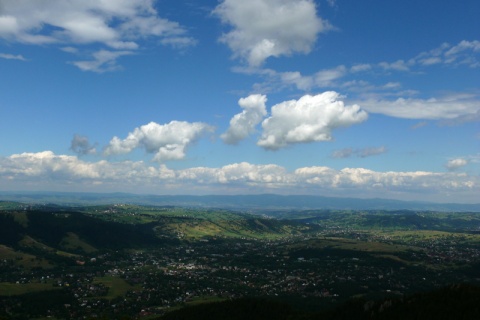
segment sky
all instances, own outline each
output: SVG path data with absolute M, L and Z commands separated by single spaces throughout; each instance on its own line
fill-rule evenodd
M 142 194 L 290 194 L 468 203 L 480 203 L 480 4 L 479 0 L 403 1 L 365 0 L 205 0 L 201 1 L 145 0 L 0 0 L 0 191 L 128 192 Z

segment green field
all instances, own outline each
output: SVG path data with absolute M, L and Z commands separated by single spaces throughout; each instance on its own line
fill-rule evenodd
M 53 267 L 53 265 L 49 263 L 46 259 L 40 258 L 33 255 L 21 252 L 16 251 L 13 249 L 3 245 L 0 245 L 0 259 L 4 260 L 8 260 L 12 261 L 15 265 L 20 266 L 27 269 L 36 268 L 40 268 L 47 269 Z
M 55 290 L 62 289 L 59 287 L 53 287 L 52 283 L 29 283 L 25 284 L 9 283 L 3 282 L 5 283 L 0 283 L 0 296 L 13 296 L 20 295 L 28 293 Z
M 118 277 L 114 276 L 107 276 L 103 277 L 99 277 L 94 279 L 93 283 L 98 284 L 100 283 L 104 285 L 109 288 L 107 296 L 101 298 L 105 298 L 109 300 L 124 296 L 128 291 L 132 291 L 142 289 L 138 286 L 133 286 L 129 284 L 124 280 Z
M 61 247 L 67 250 L 77 250 L 79 249 L 86 253 L 92 253 L 97 251 L 97 249 L 86 242 L 80 239 L 78 235 L 72 232 L 68 232 L 66 237 L 63 238 L 61 243 L 60 244 Z

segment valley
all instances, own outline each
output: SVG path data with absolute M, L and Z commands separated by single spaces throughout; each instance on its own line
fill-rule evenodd
M 156 319 L 190 307 L 248 298 L 265 299 L 292 307 L 296 315 L 306 316 L 340 307 L 353 299 L 374 303 L 383 299 L 398 299 L 459 284 L 480 286 L 480 213 L 458 212 L 362 210 L 266 210 L 255 212 L 242 212 L 223 209 L 123 204 L 85 206 L 42 205 L 0 201 L 0 319 L 42 319 L 47 317 L 56 319 L 133 318 Z

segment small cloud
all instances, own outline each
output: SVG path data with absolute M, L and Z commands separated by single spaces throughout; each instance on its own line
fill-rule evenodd
M 227 131 L 220 136 L 226 144 L 236 144 L 254 132 L 256 127 L 267 114 L 265 103 L 266 103 L 267 99 L 265 95 L 255 94 L 244 98 L 240 99 L 238 103 L 243 110 L 242 113 L 236 114 L 230 121 L 230 126 Z
M 96 154 L 96 147 L 95 145 L 91 145 L 87 137 L 76 134 L 75 134 L 71 142 L 71 145 L 70 150 L 80 155 Z
M 388 152 L 387 151 L 386 147 L 382 146 L 380 147 L 374 147 L 366 148 L 358 150 L 357 151 L 358 156 L 362 158 L 373 156 L 381 154 Z
M 337 7 L 337 3 L 335 2 L 338 0 L 326 0 L 329 6 L 333 8 L 336 8 Z
M 461 158 L 457 158 L 448 161 L 445 166 L 449 171 L 454 171 L 467 165 L 469 161 L 467 159 Z
M 138 148 L 144 148 L 146 152 L 155 154 L 154 161 L 180 160 L 186 157 L 186 148 L 195 141 L 203 134 L 209 131 L 213 131 L 213 128 L 207 124 L 198 122 L 192 123 L 181 121 L 171 121 L 170 123 L 162 125 L 152 122 L 137 128 L 132 132 L 128 134 L 127 138 L 122 140 L 115 136 L 104 150 L 105 155 L 113 155 L 129 153 Z
M 348 158 L 354 155 L 355 151 L 351 148 L 345 148 L 343 149 L 337 150 L 332 153 L 331 157 L 334 158 Z
M 164 45 L 168 45 L 174 48 L 178 49 L 182 49 L 188 47 L 195 46 L 198 42 L 198 41 L 192 38 L 188 37 L 169 37 L 171 38 L 166 38 L 161 40 L 160 42 Z
M 318 72 L 314 75 L 314 80 L 315 84 L 319 87 L 326 87 L 334 85 L 334 81 L 343 77 L 346 75 L 347 71 L 346 67 L 342 65 L 341 65 L 331 69 L 322 70 Z
M 424 127 L 428 125 L 428 122 L 426 121 L 421 121 L 423 122 L 419 122 L 412 126 L 411 129 L 414 130 Z
M 385 70 L 405 71 L 409 71 L 410 69 L 410 64 L 406 62 L 403 60 L 398 60 L 395 62 L 391 63 L 383 62 L 379 63 L 379 66 L 383 68 Z
M 61 48 L 62 51 L 69 53 L 77 53 L 78 51 L 78 49 L 70 46 L 65 47 Z
M 11 60 L 13 60 L 28 61 L 21 55 L 14 55 L 10 54 L 0 53 L 0 58 Z
M 366 148 L 358 149 L 347 148 L 334 151 L 331 156 L 333 158 L 349 158 L 354 156 L 362 158 L 364 158 L 372 156 L 379 155 L 387 152 L 387 148 L 383 146 L 379 146 L 381 147 L 370 147 Z
M 398 82 L 388 82 L 387 84 L 383 85 L 383 87 L 382 88 L 387 90 L 392 89 L 399 89 L 401 86 L 402 85 Z
M 369 64 L 359 64 L 352 66 L 350 69 L 351 72 L 354 73 L 366 71 L 370 70 L 373 67 Z
M 427 66 L 441 63 L 442 62 L 441 58 L 437 57 L 429 57 L 427 58 L 422 59 L 418 62 L 421 64 Z
M 101 50 L 93 53 L 93 60 L 81 61 L 76 61 L 71 63 L 84 71 L 89 71 L 99 73 L 118 70 L 121 68 L 117 63 L 117 59 L 122 56 L 128 55 L 132 55 L 134 53 L 130 51 L 115 51 Z

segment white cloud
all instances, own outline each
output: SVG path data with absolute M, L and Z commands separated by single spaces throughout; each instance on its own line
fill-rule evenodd
M 407 90 L 399 91 L 403 85 L 398 82 L 389 82 L 383 86 L 370 84 L 364 80 L 353 78 L 359 76 L 362 72 L 371 71 L 377 74 L 379 70 L 388 71 L 389 74 L 394 71 L 401 72 L 411 72 L 416 73 L 423 72 L 424 67 L 429 67 L 439 64 L 456 66 L 463 65 L 473 68 L 480 67 L 480 61 L 477 56 L 480 52 L 480 41 L 461 41 L 458 45 L 454 46 L 445 43 L 438 47 L 427 52 L 422 52 L 415 57 L 407 60 L 402 59 L 392 62 L 382 62 L 374 64 L 368 64 L 362 63 L 349 66 L 342 65 L 329 69 L 323 69 L 311 74 L 303 74 L 298 71 L 279 72 L 271 69 L 267 69 L 250 66 L 246 68 L 236 68 L 235 71 L 250 74 L 257 74 L 266 79 L 266 83 L 256 85 L 257 88 L 261 88 L 264 92 L 276 88 L 281 88 L 293 86 L 302 91 L 309 91 L 315 88 L 345 88 L 352 92 L 360 92 L 364 95 L 368 92 L 380 91 L 388 90 L 392 91 L 389 95 L 395 94 L 397 96 L 417 94 L 416 90 Z M 343 78 L 348 78 L 345 82 L 338 81 Z
M 413 61 L 406 62 L 403 60 L 398 60 L 392 63 L 383 62 L 379 63 L 379 66 L 386 70 L 405 71 L 409 71 L 410 69 L 410 67 L 413 63 Z
M 347 190 L 360 189 L 365 188 L 371 191 L 378 190 L 387 189 L 388 191 L 413 193 L 426 191 L 439 194 L 443 194 L 453 189 L 469 189 L 478 188 L 478 177 L 471 177 L 461 174 L 425 172 L 421 171 L 413 172 L 378 172 L 362 168 L 346 168 L 338 171 L 333 169 L 322 167 L 309 167 L 297 169 L 294 173 L 300 177 L 305 183 L 318 186 Z
M 426 121 L 423 121 L 419 122 L 411 126 L 412 131 L 413 130 L 416 130 L 426 126 L 428 125 L 428 122 Z
M 274 150 L 285 147 L 291 144 L 319 141 L 328 141 L 332 139 L 331 132 L 335 129 L 341 127 L 347 127 L 365 121 L 368 116 L 366 112 L 360 109 L 359 105 L 345 106 L 343 102 L 339 100 L 340 96 L 337 92 L 329 91 L 315 96 L 306 95 L 298 100 L 285 101 L 272 107 L 271 116 L 262 122 L 263 132 L 261 137 L 257 144 L 266 149 Z
M 100 73 L 117 70 L 121 68 L 117 63 L 117 59 L 122 56 L 131 55 L 134 53 L 130 51 L 115 51 L 101 50 L 93 53 L 93 60 L 71 62 L 80 69 L 84 71 L 90 71 Z
M 297 89 L 306 91 L 311 89 L 314 85 L 314 78 L 311 76 L 303 76 L 300 72 L 296 71 L 297 72 L 287 72 L 279 73 L 280 79 L 281 82 L 288 85 L 293 85 L 297 87 Z
M 181 121 L 171 121 L 170 123 L 162 125 L 152 122 L 134 129 L 134 131 L 128 134 L 127 138 L 122 140 L 115 136 L 104 150 L 104 155 L 113 155 L 129 153 L 137 148 L 143 148 L 149 153 L 155 153 L 154 160 L 157 161 L 179 160 L 184 158 L 186 149 L 189 145 L 197 140 L 206 132 L 213 131 L 212 127 L 204 123 L 196 122 L 192 123 Z
M 475 68 L 480 67 L 480 63 L 478 59 L 477 59 L 475 55 L 480 53 L 480 40 L 468 41 L 464 40 L 456 45 L 450 48 L 444 53 L 445 59 L 445 63 L 461 64 L 465 64 L 471 66 L 469 67 Z
M 27 60 L 21 55 L 14 55 L 10 54 L 0 53 L 0 58 L 12 60 L 16 60 L 25 61 Z
M 463 173 L 447 172 L 443 173 L 429 172 L 379 172 L 362 168 L 346 168 L 338 170 L 327 167 L 303 167 L 290 172 L 280 166 L 272 164 L 257 165 L 244 162 L 231 164 L 216 168 L 199 167 L 176 170 L 169 169 L 164 165 L 151 166 L 141 161 L 135 162 L 130 161 L 114 162 L 104 161 L 90 162 L 84 161 L 75 156 L 57 155 L 50 151 L 45 152 L 16 154 L 6 157 L 0 157 L 0 190 L 11 190 L 18 187 L 24 190 L 42 190 L 83 191 L 97 191 L 106 192 L 119 191 L 141 193 L 211 194 L 246 193 L 261 193 L 270 192 L 290 194 L 340 195 L 345 196 L 352 195 L 366 197 L 379 197 L 436 201 L 477 202 L 480 189 L 480 178 Z
M 345 76 L 347 72 L 347 70 L 345 66 L 342 65 L 332 69 L 322 70 L 318 72 L 314 75 L 314 81 L 317 87 L 326 87 L 334 85 L 334 81 Z
M 293 85 L 297 87 L 297 89 L 306 91 L 315 88 L 324 88 L 328 87 L 337 86 L 336 80 L 337 80 L 343 77 L 347 74 L 347 68 L 342 65 L 329 69 L 324 69 L 319 71 L 312 75 L 307 76 L 303 76 L 300 72 L 289 72 L 277 73 L 273 71 L 266 74 L 267 76 L 272 77 L 279 77 L 281 83 L 289 85 Z
M 162 165 L 155 167 L 149 166 L 140 161 L 138 162 L 126 161 L 118 163 L 110 162 L 104 160 L 96 162 L 81 161 L 77 156 L 57 155 L 50 151 L 36 153 L 28 153 L 16 154 L 6 158 L 0 158 L 0 182 L 6 181 L 10 183 L 24 184 L 25 187 L 37 186 L 43 191 L 45 187 L 52 186 L 56 186 L 61 190 L 65 191 L 64 186 L 66 185 L 72 188 L 81 187 L 87 188 L 86 190 L 93 185 L 110 185 L 114 187 L 120 183 L 127 185 L 131 184 L 134 190 L 143 184 L 153 183 L 163 179 L 169 179 L 174 177 L 174 173 Z
M 256 127 L 263 119 L 267 114 L 265 103 L 266 103 L 267 99 L 266 95 L 254 94 L 245 98 L 241 98 L 238 103 L 243 110 L 241 113 L 235 115 L 230 121 L 230 125 L 228 129 L 221 137 L 223 141 L 229 144 L 236 144 L 254 132 Z
M 461 168 L 467 165 L 470 162 L 466 159 L 462 158 L 457 158 L 448 161 L 445 166 L 448 170 L 453 171 Z
M 139 42 L 148 37 L 158 37 L 164 42 L 181 42 L 185 45 L 190 45 L 196 42 L 186 35 L 186 30 L 176 22 L 171 21 L 159 17 L 153 5 L 154 0 L 106 0 L 102 1 L 84 0 L 72 0 L 68 1 L 58 0 L 5 0 L 1 2 L 2 14 L 0 18 L 0 37 L 8 41 L 17 42 L 34 45 L 55 44 L 67 45 L 68 52 L 72 52 L 75 46 L 80 46 L 94 43 L 102 45 L 112 50 L 134 50 L 140 47 Z M 82 61 L 74 64 L 85 70 L 97 71 L 98 67 L 86 65 L 86 62 Z M 109 52 L 105 49 L 98 52 Z M 96 56 L 94 61 L 100 61 Z
M 297 52 L 304 53 L 309 53 L 320 32 L 325 32 L 331 28 L 328 22 L 318 17 L 314 1 L 310 0 L 246 0 L 242 1 L 230 0 L 224 0 L 213 12 L 226 24 L 231 26 L 232 30 L 221 37 L 221 41 L 227 44 L 234 53 L 235 57 L 244 59 L 252 66 L 259 66 L 269 57 L 287 56 Z
M 372 66 L 369 64 L 359 64 L 352 66 L 350 69 L 351 72 L 354 73 L 360 72 L 367 71 L 372 69 Z
M 423 52 L 413 59 L 411 60 L 415 63 L 425 66 L 429 66 L 437 64 L 466 65 L 472 68 L 480 67 L 480 62 L 477 55 L 480 53 L 480 41 L 476 40 L 471 41 L 463 40 L 453 46 L 447 43 L 444 43 L 438 47 L 427 52 Z
M 277 188 L 284 185 L 288 184 L 291 178 L 285 169 L 277 165 L 270 164 L 266 165 L 256 165 L 243 162 L 228 165 L 218 168 L 207 168 L 203 167 L 191 168 L 177 171 L 177 179 L 185 181 L 190 181 L 199 184 L 215 184 L 241 186 L 248 187 L 256 186 Z
M 390 82 L 386 83 L 386 84 L 382 86 L 382 88 L 388 90 L 392 89 L 396 89 L 401 88 L 401 84 L 397 82 Z
M 401 98 L 392 101 L 386 100 L 369 100 L 359 101 L 363 109 L 371 113 L 377 113 L 399 118 L 414 119 L 427 119 L 436 120 L 457 119 L 461 117 L 472 116 L 476 114 L 480 111 L 480 101 L 475 95 L 463 94 L 446 96 L 441 98 L 421 99 L 415 99 L 411 98 L 407 99 Z

